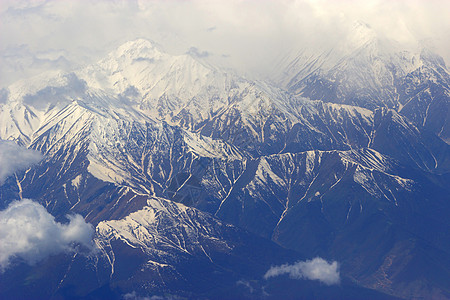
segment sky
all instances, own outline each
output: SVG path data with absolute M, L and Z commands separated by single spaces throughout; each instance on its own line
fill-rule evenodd
M 362 21 L 368 24 L 382 36 L 405 43 L 418 41 L 433 45 L 436 51 L 444 57 L 446 61 L 450 61 L 450 20 L 448 16 L 450 1 L 442 0 L 318 0 L 276 1 L 260 0 L 198 1 L 94 0 L 0 0 L 0 87 L 4 87 L 16 80 L 50 69 L 69 70 L 95 61 L 124 42 L 138 38 L 145 38 L 155 41 L 166 51 L 173 54 L 181 54 L 193 49 L 222 64 L 247 72 L 267 72 L 271 62 L 288 50 L 304 48 L 330 47 L 348 33 L 354 21 Z

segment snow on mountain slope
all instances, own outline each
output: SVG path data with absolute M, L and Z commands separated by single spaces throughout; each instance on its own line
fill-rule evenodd
M 311 99 L 318 99 L 328 102 L 343 103 L 373 109 L 380 107 L 386 107 L 395 109 L 405 115 L 419 127 L 429 130 L 441 137 L 445 142 L 449 139 L 447 127 L 450 109 L 449 98 L 450 74 L 442 58 L 431 51 L 430 47 L 424 46 L 418 41 L 413 45 L 406 45 L 385 38 L 376 34 L 371 28 L 366 25 L 360 23 L 355 26 L 349 39 L 345 38 L 333 46 L 311 54 L 306 50 L 302 50 L 297 54 L 289 54 L 279 62 L 272 80 L 292 92 Z
M 399 112 L 406 116 L 420 128 L 423 128 L 436 134 L 443 140 L 449 143 L 450 137 L 449 129 L 450 105 L 450 74 L 442 58 L 424 48 L 420 57 L 429 62 L 410 73 L 402 79 L 398 88 L 401 105 Z
M 3 297 L 44 298 L 48 297 L 69 298 L 78 298 L 123 299 L 125 294 L 156 295 L 194 299 L 219 298 L 225 294 L 233 298 L 246 297 L 263 297 L 263 291 L 251 291 L 239 287 L 239 281 L 250 281 L 258 285 L 266 284 L 262 277 L 271 265 L 294 261 L 298 256 L 295 252 L 283 249 L 274 243 L 260 238 L 234 226 L 227 224 L 208 214 L 162 198 L 149 197 L 142 208 L 117 219 L 104 221 L 97 224 L 94 239 L 96 250 L 90 253 L 80 251 L 75 254 L 58 255 L 32 266 L 20 265 L 14 270 L 9 269 L 0 279 Z M 17 278 L 13 284 L 8 280 L 12 277 Z M 30 276 L 44 273 L 46 276 Z
M 241 127 L 250 138 L 264 142 L 267 137 L 267 131 L 274 127 L 284 131 L 283 124 L 287 119 L 292 124 L 298 122 L 298 106 L 304 107 L 309 105 L 306 100 L 300 103 L 277 89 L 260 82 L 251 82 L 232 74 L 220 70 L 188 55 L 172 56 L 162 52 L 151 42 L 144 40 L 137 40 L 123 45 L 116 51 L 111 53 L 109 57 L 77 73 L 79 77 L 86 81 L 90 85 L 118 94 L 130 104 L 143 111 L 154 119 L 161 119 L 173 124 L 178 124 L 187 129 L 198 131 L 205 135 L 217 138 L 227 134 L 237 136 L 233 131 L 234 125 L 242 131 Z M 276 139 L 278 129 L 267 138 Z M 210 134 L 211 126 L 218 132 Z M 264 126 L 270 127 L 265 130 Z
M 295 153 L 317 149 L 323 151 L 356 149 L 368 146 L 418 168 L 432 171 L 437 168 L 445 170 L 448 153 L 437 141 L 425 145 L 420 131 L 396 114 L 394 119 L 384 113 L 380 119 L 369 110 L 353 106 L 334 104 L 294 97 L 264 83 L 249 82 L 232 75 L 226 75 L 187 56 L 182 56 L 197 67 L 180 69 L 178 73 L 171 72 L 173 63 L 178 66 L 179 60 L 154 48 L 153 44 L 140 40 L 123 45 L 106 60 L 75 73 L 57 74 L 54 82 L 46 87 L 50 79 L 31 85 L 29 91 L 10 95 L 7 102 L 0 104 L 3 114 L 8 114 L 8 110 L 15 106 L 18 111 L 1 120 L 6 127 L 0 138 L 17 140 L 46 154 L 46 159 L 22 179 L 22 188 L 30 194 L 41 195 L 52 209 L 62 214 L 68 210 L 89 214 L 92 218 L 101 220 L 106 208 L 96 212 L 91 200 L 92 194 L 87 193 L 92 188 L 104 196 L 113 191 L 112 201 L 127 201 L 134 195 L 157 195 L 214 212 L 218 206 L 232 191 L 235 184 L 241 184 L 239 178 L 246 169 L 251 157 L 281 153 Z M 180 76 L 182 89 L 173 84 L 165 91 L 167 99 L 178 99 L 184 106 L 176 116 L 162 115 L 171 125 L 147 115 L 147 110 L 130 98 L 141 95 L 126 92 L 129 83 L 123 72 L 133 73 L 131 59 L 155 57 L 171 76 Z M 152 62 L 138 59 L 143 77 L 131 77 L 141 92 L 147 89 L 146 83 L 153 78 Z M 190 106 L 195 99 L 203 99 L 220 106 L 216 112 L 197 118 L 186 107 L 195 107 L 200 114 L 210 110 L 209 104 Z M 120 72 L 102 70 L 103 79 L 96 81 L 93 76 L 80 79 L 82 71 L 108 66 Z M 195 78 L 207 73 L 205 81 L 199 78 L 202 88 L 194 86 L 187 96 L 192 98 L 178 98 Z M 81 175 L 87 183 L 82 189 L 74 188 L 70 183 Z M 389 138 L 397 133 L 401 142 L 406 132 L 408 141 L 395 146 Z M 241 86 L 227 87 L 223 80 L 227 76 L 235 79 Z M 206 180 L 209 192 L 205 194 L 198 189 L 200 180 Z M 221 90 L 227 92 L 226 104 L 216 102 Z M 30 122 L 22 125 L 26 120 L 17 112 L 34 116 Z M 43 192 L 37 185 L 49 185 L 53 188 Z M 69 198 L 68 194 L 76 196 L 75 200 L 62 201 L 58 198 Z M 90 177 L 112 185 L 107 188 Z M 43 181 L 51 173 L 55 182 Z M 216 166 L 223 169 L 218 176 L 214 175 Z M 110 204 L 111 213 L 118 209 L 117 205 Z M 118 80 L 124 84 L 117 85 L 107 83 Z M 185 185 L 191 189 L 186 193 L 182 192 Z
M 413 54 L 408 52 L 393 50 L 390 44 L 385 41 L 373 40 L 356 49 L 352 53 L 342 56 L 331 68 L 323 69 L 321 64 L 313 68 L 309 67 L 305 70 L 303 66 L 294 77 L 287 80 L 286 88 L 295 93 L 300 94 L 308 98 L 372 108 L 385 105 L 392 108 L 399 107 L 395 87 L 399 80 L 423 64 L 419 54 Z M 317 64 L 316 61 L 322 60 L 326 61 L 329 56 L 326 52 L 325 57 L 313 58 L 313 62 L 309 62 L 310 57 L 305 57 L 306 61 L 301 63 L 307 66 Z M 302 61 L 302 57 L 296 60 Z M 295 66 L 287 66 L 292 69 Z
M 260 144 L 272 144 L 277 148 L 264 151 L 280 151 L 285 143 L 279 141 L 299 119 L 299 111 L 310 110 L 308 101 L 303 101 L 299 109 L 298 103 L 276 89 L 261 83 L 253 83 L 205 65 L 188 55 L 171 56 L 160 51 L 150 42 L 142 39 L 122 45 L 106 59 L 74 73 L 64 74 L 57 73 L 52 77 L 35 77 L 28 86 L 24 81 L 10 87 L 8 102 L 1 105 L 4 125 L 0 138 L 19 140 L 50 155 L 57 152 L 64 143 L 69 143 L 76 137 L 85 139 L 88 144 L 89 171 L 101 180 L 118 183 L 131 182 L 133 177 L 145 177 L 144 153 L 127 153 L 133 146 L 126 142 L 132 132 L 140 136 L 141 141 L 148 142 L 146 123 L 152 124 L 154 132 L 159 119 L 167 120 L 171 123 L 179 123 L 182 127 L 195 130 L 216 140 L 221 139 L 242 147 L 236 139 L 242 139 L 248 146 L 253 139 Z M 237 150 L 209 139 L 206 144 L 204 138 L 193 138 L 197 135 L 186 132 L 184 139 L 194 147 L 198 154 L 212 156 L 236 155 Z M 152 184 L 141 184 L 134 185 L 147 192 L 153 190 Z M 177 107 L 168 107 L 159 100 L 164 99 L 170 102 L 177 103 Z M 158 111 L 158 115 L 149 114 L 147 106 Z M 132 98 L 144 98 L 136 104 Z M 175 113 L 168 115 L 164 107 Z M 203 143 L 194 146 L 195 139 Z M 156 139 L 158 135 L 152 135 L 150 139 Z M 311 128 L 315 133 L 322 130 Z M 308 114 L 307 118 L 317 118 Z M 306 126 L 311 127 L 306 119 Z M 327 132 L 321 134 L 327 136 Z
M 185 182 L 190 186 L 206 172 L 211 172 L 210 163 L 222 165 L 227 161 L 234 161 L 236 168 L 230 173 L 222 171 L 223 177 L 210 186 L 220 183 L 214 194 L 222 200 L 228 194 L 250 156 L 269 155 L 279 153 L 294 153 L 317 149 L 323 151 L 357 149 L 368 145 L 382 153 L 386 153 L 404 162 L 426 170 L 445 169 L 448 154 L 437 141 L 424 146 L 420 132 L 401 118 L 382 117 L 383 122 L 375 120 L 374 113 L 363 108 L 312 101 L 292 96 L 266 84 L 247 81 L 200 62 L 188 55 L 171 56 L 159 50 L 150 41 L 138 40 L 125 44 L 103 60 L 74 73 L 56 74 L 54 78 L 36 78 L 32 85 L 21 83 L 12 87 L 6 103 L 0 105 L 3 114 L 8 114 L 8 109 L 15 107 L 18 111 L 2 120 L 6 128 L 0 138 L 15 139 L 47 155 L 46 163 L 52 162 L 58 170 L 53 173 L 62 185 L 68 184 L 84 171 L 101 181 L 121 187 L 125 186 L 140 194 L 158 195 L 181 201 L 177 192 Z M 167 116 L 160 101 L 149 105 L 159 111 L 158 115 L 149 114 L 144 104 L 157 98 L 178 103 L 179 113 Z M 396 147 L 386 140 L 393 134 L 408 133 L 408 142 Z M 23 182 L 31 187 L 34 180 L 47 174 L 48 165 Z M 190 193 L 186 203 L 202 203 Z M 17 113 L 33 116 L 30 122 Z M 68 203 L 63 206 L 71 209 L 75 203 Z M 210 211 L 216 200 L 206 205 Z M 173 126 L 157 119 L 168 120 Z
M 423 172 L 403 167 L 398 162 L 372 149 L 366 149 L 343 151 L 311 151 L 294 154 L 288 153 L 261 157 L 247 167 L 221 204 L 216 214 L 220 219 L 230 222 L 262 236 L 271 238 L 282 246 L 304 253 L 313 253 L 317 255 L 332 253 L 346 263 L 345 272 L 356 278 L 364 278 L 366 286 L 375 287 L 379 279 L 378 274 L 386 274 L 382 290 L 397 289 L 396 293 L 406 292 L 398 285 L 405 277 L 396 273 L 383 273 L 389 266 L 387 261 L 381 261 L 373 258 L 389 255 L 391 264 L 402 263 L 420 273 L 414 264 L 431 259 L 433 254 L 424 254 L 421 249 L 425 247 L 440 257 L 445 256 L 448 239 L 441 240 L 440 229 L 450 225 L 444 216 L 450 207 L 447 200 L 448 188 L 423 177 Z M 428 267 L 445 272 L 449 265 L 433 264 Z M 400 250 L 405 243 L 413 243 L 410 253 Z M 427 293 L 431 290 L 424 288 L 423 293 Z M 370 272 L 366 266 L 371 265 Z
M 105 109 L 105 106 L 99 105 L 104 98 L 100 99 L 86 97 L 84 101 L 76 100 L 57 113 L 48 118 L 36 133 L 30 148 L 41 151 L 45 156 L 44 160 L 36 167 L 21 174 L 18 188 L 24 191 L 24 195 L 30 195 L 34 198 L 40 198 L 55 215 L 65 215 L 69 210 L 86 215 L 95 220 L 101 220 L 106 217 L 118 213 L 122 215 L 123 208 L 130 205 L 139 208 L 141 195 L 154 195 L 167 196 L 171 191 L 170 185 L 179 174 L 205 172 L 206 161 L 214 159 L 226 161 L 245 160 L 248 155 L 231 145 L 219 140 L 215 140 L 171 126 L 163 122 L 157 123 L 131 109 L 121 111 L 120 107 Z M 102 199 L 107 196 L 108 201 L 106 206 L 91 201 L 95 198 Z M 137 206 L 132 205 L 135 200 Z
M 279 59 L 273 63 L 274 67 L 273 73 L 269 75 L 269 78 L 287 88 L 316 72 L 323 73 L 329 72 L 332 68 L 342 60 L 342 57 L 348 56 L 357 49 L 376 40 L 378 36 L 373 29 L 367 24 L 361 21 L 356 21 L 353 24 L 349 34 L 345 36 L 330 49 L 328 42 L 320 44 L 320 40 L 314 48 L 310 47 L 306 47 L 303 49 L 291 49 Z
M 90 86 L 108 91 L 128 99 L 133 104 L 138 106 L 155 119 L 165 119 L 166 115 L 175 115 L 182 109 L 188 110 L 195 119 L 204 119 L 226 103 L 231 91 L 246 83 L 237 77 L 224 72 L 196 59 L 188 54 L 176 56 L 170 55 L 159 50 L 157 46 L 147 40 L 140 39 L 124 44 L 106 58 L 78 72 L 78 76 L 87 82 Z
M 359 237 L 372 235 L 371 220 L 381 228 L 412 228 L 415 242 L 423 238 L 441 250 L 448 240 L 432 233 L 441 225 L 445 226 L 446 174 L 450 168 L 449 147 L 440 139 L 417 124 L 423 118 L 425 125 L 432 124 L 434 114 L 445 106 L 429 103 L 441 103 L 446 89 L 441 87 L 446 79 L 441 61 L 431 54 L 422 56 L 435 65 L 423 65 L 407 53 L 393 58 L 381 51 L 379 41 L 364 33 L 354 41 L 358 51 L 352 50 L 344 60 L 333 61 L 336 57 L 319 60 L 311 64 L 307 77 L 313 81 L 311 92 L 324 92 L 324 87 L 341 79 L 352 81 L 332 91 L 344 94 L 355 88 L 369 94 L 392 83 L 390 59 L 401 76 L 407 74 L 398 93 L 411 96 L 395 100 L 403 106 L 400 112 L 390 109 L 372 109 L 308 99 L 293 95 L 267 83 L 251 81 L 216 68 L 188 55 L 174 56 L 165 53 L 151 42 L 140 40 L 126 43 L 103 60 L 75 72 L 34 78 L 11 86 L 0 103 L 0 138 L 15 140 L 46 155 L 41 163 L 8 179 L 0 189 L 0 197 L 5 204 L 18 197 L 34 197 L 60 220 L 69 212 L 80 213 L 97 227 L 108 279 L 137 275 L 143 283 L 147 277 L 158 278 L 154 284 L 163 290 L 167 277 L 174 282 L 182 279 L 184 265 L 175 265 L 179 258 L 202 263 L 215 270 L 213 250 L 221 258 L 233 252 L 227 236 L 237 228 L 224 225 L 226 221 L 311 257 L 315 255 L 338 255 L 358 271 L 346 270 L 359 281 L 361 268 L 357 261 L 371 258 L 365 248 L 373 248 L 369 242 L 354 243 Z M 374 254 L 379 259 L 394 251 L 395 245 L 380 238 L 376 241 L 386 247 Z M 336 80 L 329 82 L 309 72 L 324 67 Z M 369 286 L 383 269 L 375 263 L 371 271 L 364 274 Z M 355 253 L 364 253 L 355 260 L 345 250 L 347 237 Z M 432 223 L 422 212 L 439 217 Z M 424 113 L 413 115 L 417 107 L 426 108 Z M 400 232 L 398 240 L 404 242 L 405 232 Z M 441 128 L 437 121 L 433 128 Z M 208 213 L 224 220 L 219 221 Z M 419 224 L 431 224 L 429 228 Z
M 49 72 L 41 75 L 17 82 L 8 87 L 7 93 L 8 97 L 4 103 L 0 103 L 0 109 L 2 116 L 0 120 L 2 123 L 0 138 L 20 141 L 24 145 L 28 145 L 33 139 L 34 133 L 49 119 L 56 115 L 67 105 L 76 100 L 80 100 L 87 97 L 86 84 L 73 73 Z
M 362 150 L 339 151 L 311 151 L 294 154 L 288 153 L 261 157 L 253 162 L 249 162 L 239 179 L 240 183 L 235 184 L 226 197 L 221 202 L 216 214 L 223 219 L 246 228 L 263 236 L 271 236 L 278 225 L 294 206 L 303 201 L 318 201 L 325 205 L 322 201 L 324 196 L 333 194 L 335 190 L 343 186 L 353 185 L 363 189 L 366 198 L 371 199 L 370 201 L 388 201 L 391 205 L 398 206 L 396 193 L 407 193 L 412 192 L 413 181 L 407 178 L 401 177 L 395 173 L 398 163 L 391 159 L 371 149 L 360 149 Z
M 39 117 L 31 110 L 26 106 L 22 104 L 17 104 L 13 105 L 9 104 L 0 104 L 0 138 L 6 140 L 12 140 L 16 142 L 22 146 L 26 146 L 29 144 L 31 135 L 38 127 L 40 123 Z
M 296 255 L 280 248 L 273 243 L 254 236 L 234 226 L 225 223 L 204 212 L 158 197 L 150 197 L 143 208 L 121 219 L 100 222 L 97 226 L 94 240 L 98 248 L 96 269 L 101 270 L 107 264 L 108 280 L 126 290 L 132 289 L 138 293 L 149 294 L 169 292 L 182 296 L 196 298 L 202 294 L 220 293 L 224 290 L 236 290 L 236 282 L 245 278 L 260 280 L 263 273 L 270 267 L 270 262 L 290 260 Z M 277 251 L 277 257 L 266 258 L 273 251 Z M 101 281 L 101 272 L 97 271 L 97 280 Z M 211 284 L 218 281 L 221 284 Z
M 248 157 L 248 154 L 244 155 L 238 148 L 232 145 L 226 143 L 220 140 L 214 140 L 208 137 L 203 136 L 199 134 L 193 133 L 186 130 L 182 132 L 184 141 L 191 151 L 201 157 L 218 158 L 224 160 L 243 160 Z
M 232 247 L 227 242 L 222 239 L 223 235 L 220 228 L 226 226 L 217 220 L 192 208 L 160 198 L 152 198 L 147 201 L 147 205 L 143 209 L 133 213 L 123 219 L 119 220 L 104 221 L 99 223 L 96 228 L 96 243 L 101 249 L 110 248 L 112 240 L 122 240 L 127 244 L 134 248 L 139 248 L 147 254 L 152 256 L 155 262 L 167 266 L 174 262 L 174 255 L 173 251 L 191 255 L 199 254 L 208 260 L 212 260 L 203 247 L 206 238 L 212 244 L 226 252 L 231 251 Z M 111 265 L 111 272 L 114 272 L 114 265 Z M 109 260 L 113 263 L 113 259 Z

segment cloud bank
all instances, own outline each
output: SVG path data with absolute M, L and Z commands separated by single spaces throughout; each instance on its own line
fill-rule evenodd
M 210 57 L 225 57 L 230 66 L 247 70 L 270 68 L 267 64 L 286 49 L 307 47 L 313 49 L 322 44 L 332 45 L 347 33 L 353 22 L 359 20 L 369 24 L 380 34 L 401 42 L 433 38 L 439 51 L 449 62 L 450 32 L 450 20 L 448 16 L 450 0 L 364 0 L 288 0 L 272 1 L 268 0 L 252 1 L 231 0 L 227 1 L 193 0 L 187 1 L 111 0 L 87 0 L 83 1 L 67 0 L 2 0 L 0 7 L 0 63 L 3 67 L 0 71 L 0 85 L 31 73 L 37 73 L 46 68 L 68 69 L 70 65 L 90 62 L 126 41 L 141 38 L 151 39 L 159 43 L 168 51 L 175 54 L 184 53 L 193 47 L 197 48 L 199 53 L 208 53 Z
M 317 280 L 327 285 L 339 284 L 340 280 L 339 267 L 338 263 L 335 261 L 329 263 L 325 260 L 317 256 L 316 258 L 302 262 L 302 261 L 296 263 L 291 265 L 287 264 L 271 267 L 266 273 L 263 278 L 267 279 L 283 275 L 289 275 L 290 278 L 295 279 L 302 279 Z
M 56 222 L 53 216 L 41 205 L 28 199 L 12 202 L 5 210 L 0 211 L 0 271 L 4 271 L 15 257 L 32 265 L 44 259 L 49 256 L 63 252 L 72 252 L 76 251 L 79 244 L 92 250 L 93 244 L 92 239 L 94 232 L 93 226 L 85 222 L 81 215 L 68 215 L 69 223 L 63 224 Z
M 15 143 L 10 141 L 0 140 L 0 185 L 9 176 L 18 171 L 23 170 L 32 165 L 39 162 L 42 158 L 42 156 L 39 152 L 22 147 L 19 146 Z

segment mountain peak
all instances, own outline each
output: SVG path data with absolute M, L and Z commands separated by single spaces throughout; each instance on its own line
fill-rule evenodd
M 156 43 L 149 40 L 140 38 L 132 41 L 127 42 L 118 47 L 116 51 L 113 52 L 113 56 L 118 57 L 125 56 L 132 59 L 149 59 L 154 58 L 160 56 L 163 52 L 160 48 Z
M 154 48 L 156 45 L 156 43 L 150 40 L 142 38 L 138 38 L 138 39 L 128 41 L 118 47 L 121 48 L 140 48 L 144 47 L 149 48 Z
M 357 48 L 377 39 L 377 35 L 374 29 L 368 24 L 362 21 L 358 20 L 352 24 L 352 25 L 348 39 L 348 41 L 353 47 Z

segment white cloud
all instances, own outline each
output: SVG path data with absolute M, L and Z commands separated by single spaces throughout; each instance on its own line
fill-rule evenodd
M 3 0 L 0 9 L 0 65 L 17 66 L 13 57 L 4 53 L 12 53 L 24 44 L 29 51 L 30 61 L 28 65 L 21 60 L 21 70 L 0 70 L 0 82 L 4 85 L 18 74 L 25 77 L 27 70 L 40 69 L 43 64 L 65 69 L 69 63 L 80 62 L 87 63 L 122 43 L 139 37 L 155 40 L 171 53 L 184 53 L 193 46 L 207 53 L 214 53 L 219 57 L 224 54 L 231 56 L 222 60 L 245 70 L 267 68 L 270 61 L 288 48 L 308 47 L 313 49 L 324 43 L 333 44 L 344 34 L 355 20 L 361 20 L 369 24 L 379 33 L 406 43 L 411 39 L 435 38 L 436 46 L 448 61 L 450 56 L 447 50 L 450 46 L 450 20 L 447 15 L 450 8 L 450 1 L 444 0 L 369 0 L 365 1 L 347 0 L 320 0 L 242 1 L 238 0 L 222 1 L 193 0 L 189 1 L 101 0 L 77 1 L 73 0 L 21 1 Z M 53 54 L 51 60 L 43 62 L 38 53 L 64 53 L 64 57 L 57 61 Z
M 81 215 L 68 215 L 69 223 L 63 224 L 56 222 L 53 216 L 41 205 L 28 199 L 12 202 L 5 210 L 0 211 L 0 271 L 5 269 L 10 265 L 12 258 L 18 258 L 32 265 L 42 260 L 51 255 L 63 252 L 72 252 L 77 250 L 78 244 L 93 250 L 93 244 L 92 239 L 94 232 L 93 226 L 85 222 Z
M 290 278 L 297 279 L 301 279 L 318 280 L 328 285 L 339 284 L 340 280 L 339 269 L 339 264 L 335 261 L 329 263 L 325 260 L 317 256 L 316 258 L 302 262 L 302 261 L 296 263 L 291 265 L 287 264 L 272 267 L 268 270 L 264 276 L 265 279 L 282 275 L 289 275 Z
M 18 171 L 25 169 L 33 164 L 38 162 L 42 159 L 42 155 L 39 152 L 22 147 L 19 146 L 15 143 L 10 141 L 0 140 L 0 184 L 9 176 Z

